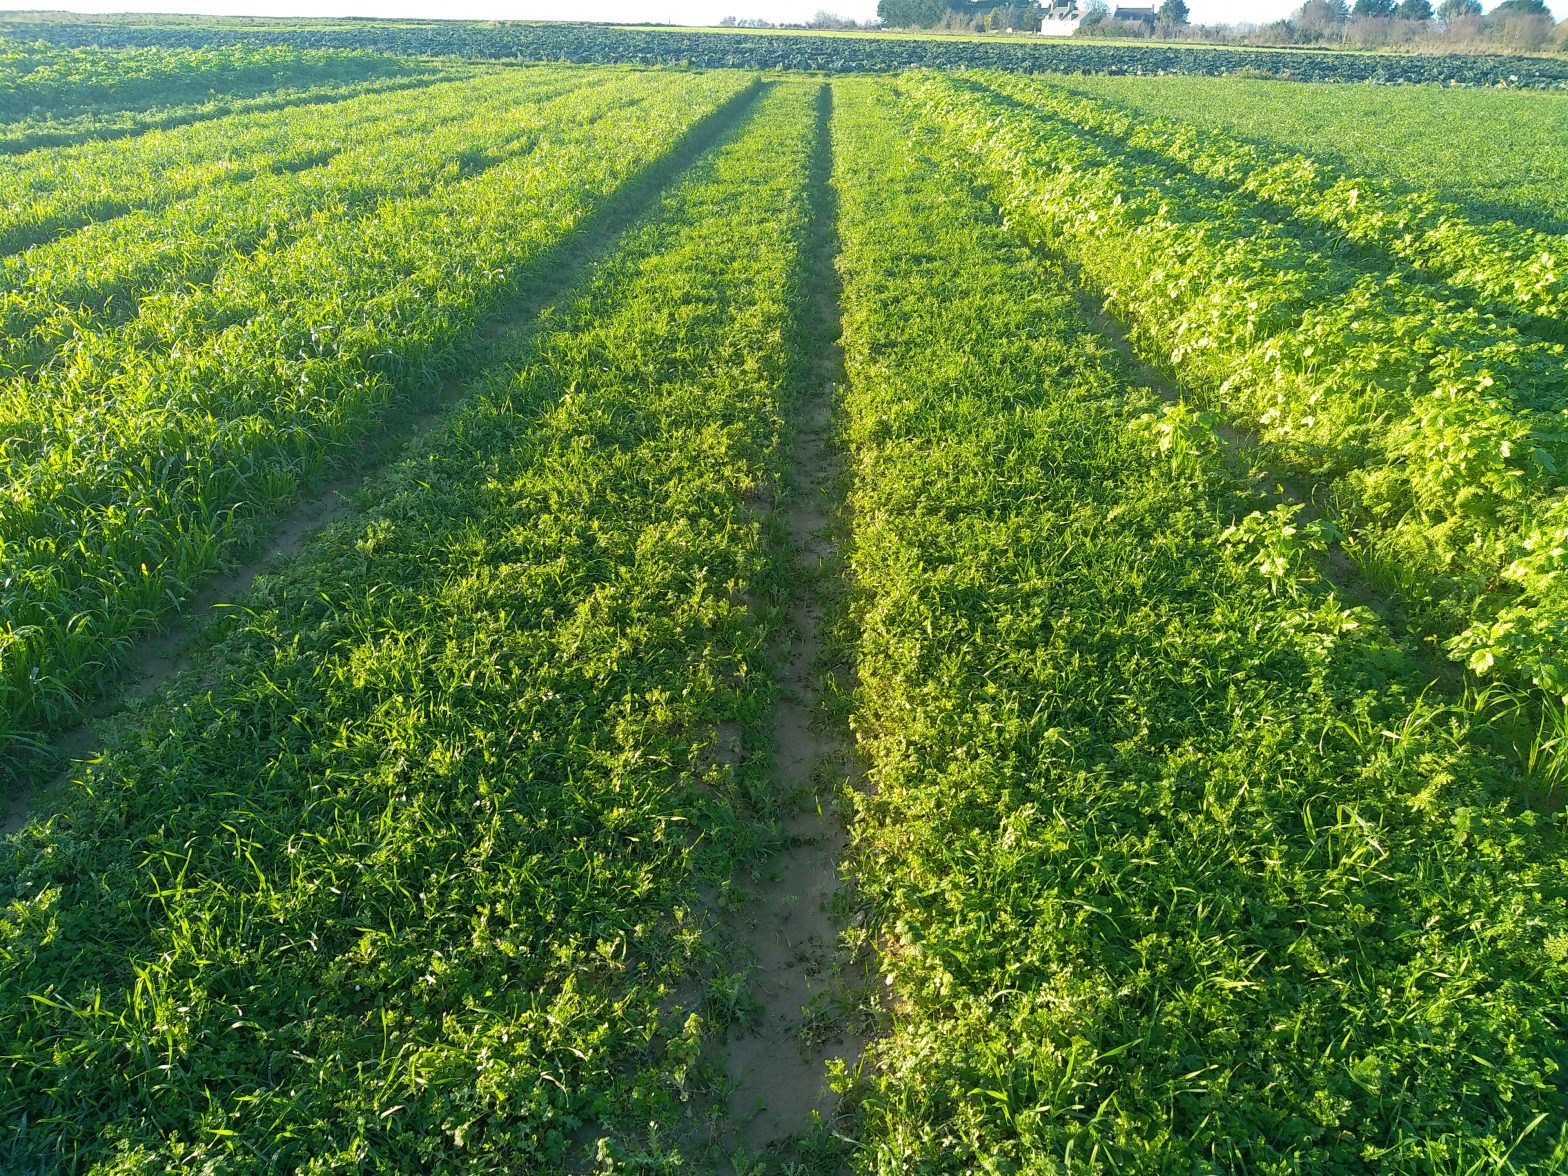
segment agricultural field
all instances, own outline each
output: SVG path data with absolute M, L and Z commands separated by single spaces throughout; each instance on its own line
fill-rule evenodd
M 1206 79 L 1106 79 L 978 69 L 783 70 L 385 58 L 335 45 L 245 49 L 12 45 L 13 86 L 33 94 L 0 133 L 0 577 L 0 1172 L 30 1172 L 1443 1173 L 1568 1171 L 1568 243 L 1548 199 L 1559 94 Z M 1477 169 L 1411 97 L 1512 125 Z M 1392 127 L 1380 150 L 1314 125 L 1369 111 Z
M 1462 207 L 1471 219 L 1509 221 L 1555 233 L 1568 233 L 1568 95 L 1527 93 L 1508 89 L 1361 87 L 1284 83 L 1263 79 L 1152 78 L 1075 76 L 1056 79 L 1084 96 L 1102 98 L 1145 117 L 1172 118 L 1191 125 L 1244 138 L 1256 144 L 1299 152 L 1351 176 L 1367 176 L 1410 192 L 1425 192 Z
M 303 105 L 439 77 L 442 72 L 430 66 L 355 50 L 305 51 L 240 45 L 142 49 L 54 48 L 45 43 L 0 39 L 0 152 L 11 153 L 37 147 L 142 132 L 226 113 Z
M 1560 90 L 1568 88 L 1568 59 L 1560 55 L 1489 55 L 1353 52 L 1294 48 L 1261 48 L 986 36 L 982 38 L 898 32 L 821 33 L 608 25 L 554 21 L 285 20 L 164 16 L 96 18 L 89 15 L 19 12 L 0 14 L 0 36 L 63 46 L 208 49 L 264 42 L 305 50 L 370 50 L 400 56 L 807 71 L 888 73 L 913 68 L 953 69 L 978 68 L 1078 74 L 1272 77 L 1321 82 L 1416 83 Z

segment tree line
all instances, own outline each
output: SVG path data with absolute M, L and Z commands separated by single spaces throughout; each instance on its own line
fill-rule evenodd
M 1121 18 L 1106 0 L 1072 0 L 1049 7 L 1034 0 L 1015 0 L 999 6 L 992 0 L 878 0 L 877 15 L 882 27 L 958 31 L 1003 31 L 1038 32 L 1051 20 L 1067 20 L 1077 36 L 1141 37 L 1254 44 L 1312 44 L 1367 48 L 1395 45 L 1433 45 L 1455 50 L 1488 48 L 1514 50 L 1568 49 L 1568 21 L 1557 23 L 1544 0 L 1503 0 L 1488 11 L 1476 0 L 1382 0 L 1307 0 L 1286 19 L 1271 22 L 1194 26 L 1185 0 L 1131 0 L 1128 4 L 1152 7 L 1152 17 Z M 821 12 L 815 27 L 843 27 L 853 24 Z

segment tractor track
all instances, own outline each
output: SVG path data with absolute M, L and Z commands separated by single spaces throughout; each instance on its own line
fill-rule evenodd
M 772 731 L 774 782 L 783 810 L 778 851 L 759 864 L 749 882 L 750 902 L 727 918 L 750 971 L 748 990 L 754 1015 L 731 1030 L 722 1048 L 732 1140 L 750 1157 L 793 1164 L 793 1170 L 839 1170 L 845 1118 L 830 1080 L 834 1067 L 856 1068 L 869 1034 L 854 961 L 841 945 L 848 897 L 842 869 L 851 841 L 838 809 L 843 790 L 854 778 L 852 733 L 829 704 L 845 672 L 831 653 L 832 620 L 842 595 L 839 547 L 843 463 L 835 441 L 838 392 L 845 378 L 840 336 L 835 193 L 830 185 L 832 89 L 824 84 L 818 102 L 818 142 L 810 179 L 813 220 L 804 260 L 802 325 L 807 363 L 792 407 L 792 448 L 787 480 L 777 503 L 787 545 L 790 593 L 783 603 L 784 620 L 769 649 L 780 687 Z

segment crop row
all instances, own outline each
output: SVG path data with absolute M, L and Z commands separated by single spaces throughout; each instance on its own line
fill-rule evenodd
M 1561 1045 L 1568 1023 L 1568 885 L 1552 829 L 1517 801 L 1525 782 L 1462 711 L 1431 698 L 1427 677 L 1372 613 L 1341 600 L 1318 573 L 1324 531 L 1261 496 L 1193 412 L 1129 385 L 1116 355 L 1085 322 L 1067 274 L 1005 229 L 988 201 L 962 187 L 963 149 L 904 124 L 885 82 L 838 83 L 834 157 L 841 203 L 848 430 L 854 466 L 852 567 L 858 624 L 856 730 L 872 783 L 859 808 L 856 874 L 875 911 L 893 1000 L 863 1110 L 862 1167 L 877 1172 L 1321 1172 L 1558 1170 L 1568 1158 Z
M 441 189 L 470 187 L 495 165 L 529 156 L 562 120 L 592 124 L 643 101 L 643 90 L 591 85 L 590 79 L 574 72 L 549 71 L 459 85 L 441 105 L 413 111 L 392 110 L 366 129 L 409 128 L 393 152 L 382 139 L 347 138 L 326 164 L 276 177 L 276 182 L 215 187 L 170 208 L 103 221 L 9 259 L 21 273 L 21 289 L 11 293 L 12 325 L 26 330 L 30 311 L 42 312 L 45 335 L 33 353 L 18 348 L 13 366 L 25 369 L 29 360 L 49 360 L 42 370 L 21 370 L 0 384 L 0 428 L 6 437 L 5 462 L 12 477 L 23 476 L 51 446 L 80 441 L 68 432 L 87 413 L 124 413 L 128 404 L 104 378 L 131 353 L 198 349 L 209 335 L 230 328 L 235 311 L 219 310 L 294 262 L 296 255 L 348 234 L 355 220 L 385 218 L 391 205 L 417 198 L 439 202 Z M 154 263 L 166 230 L 176 251 L 167 273 L 154 264 L 145 278 L 164 287 L 137 293 L 138 249 L 124 252 L 129 281 L 111 290 L 97 307 L 91 283 L 123 276 L 93 260 L 99 248 L 123 229 L 136 242 L 151 226 Z M 65 292 L 86 296 L 77 303 L 51 301 L 50 276 L 60 272 Z M 213 272 L 203 275 L 198 263 L 209 253 L 218 255 Z M 193 210 L 199 218 L 192 228 L 184 218 Z M 418 135 L 422 122 L 430 129 L 427 140 Z M 142 391 L 133 386 L 129 403 Z
M 367 488 L 355 518 L 317 537 L 287 572 L 264 582 L 196 672 L 133 718 L 69 793 L 63 812 L 4 845 L 0 880 L 0 1165 L 8 1170 L 161 1171 L 194 1166 L 233 1171 L 561 1171 L 621 1158 L 616 1140 L 679 1116 L 698 1085 L 697 1054 L 722 1024 L 702 985 L 724 966 L 697 898 L 769 838 L 759 759 L 738 765 L 717 753 L 717 724 L 739 721 L 761 749 L 771 696 L 762 623 L 742 600 L 766 598 L 779 572 L 754 503 L 779 474 L 781 417 L 799 360 L 793 349 L 816 85 L 773 86 L 746 125 L 693 168 L 534 335 L 507 342 L 495 367 L 409 459 Z M 660 79 L 682 111 L 717 94 Z M 640 1152 L 670 1160 L 672 1138 Z
M 0 125 L 0 154 L 14 154 L 44 148 L 126 137 L 232 115 L 259 113 L 291 107 L 298 108 L 424 85 L 436 80 L 463 76 L 465 67 L 447 63 L 439 69 L 428 67 L 354 83 L 284 86 L 250 97 L 219 95 L 200 102 L 141 111 L 116 111 L 70 116 L 39 116 Z
M 1200 128 L 1174 120 L 1137 114 L 1036 81 L 990 76 L 993 84 L 1027 104 L 1095 132 L 1111 135 L 1136 149 L 1166 158 L 1209 180 L 1232 185 L 1247 194 L 1358 245 L 1383 253 L 1481 298 L 1501 311 L 1519 316 L 1536 330 L 1560 339 L 1568 337 L 1568 245 L 1561 236 L 1506 223 L 1476 223 L 1458 207 L 1426 193 L 1404 193 L 1366 177 L 1345 175 L 1307 156 L 1245 141 L 1208 127 Z
M 0 254 L 11 253 L 94 221 L 137 209 L 158 208 L 213 185 L 242 183 L 270 171 L 295 170 L 320 164 L 354 138 L 387 119 L 419 109 L 424 101 L 442 101 L 439 77 L 401 86 L 388 93 L 350 94 L 330 103 L 221 117 L 129 138 L 91 141 L 58 148 L 44 148 L 0 159 Z M 469 84 L 458 80 L 447 87 Z
M 1504 219 L 1558 234 L 1568 232 L 1568 107 L 1527 90 L 1495 88 L 1298 86 L 1269 79 L 1148 78 L 1081 75 L 1057 80 L 1065 89 L 1151 114 L 1290 149 L 1336 165 L 1346 174 L 1376 177 L 1380 183 L 1440 195 L 1482 220 Z
M 79 691 L 101 677 L 129 635 L 163 613 L 309 475 L 380 424 L 389 406 L 403 402 L 453 368 L 482 324 L 551 257 L 556 246 L 613 193 L 673 148 L 698 123 L 750 93 L 743 75 L 617 75 L 554 107 L 554 123 L 531 132 L 531 150 L 428 193 L 385 203 L 357 221 L 313 221 L 310 231 L 277 252 L 260 250 L 223 268 L 211 284 L 145 297 L 126 325 L 78 340 L 63 364 L 39 374 L 24 410 L 9 414 L 0 552 L 0 726 L 7 739 L 76 712 Z
M 313 20 L 308 25 L 210 20 L 158 23 L 101 22 L 75 17 L 53 20 L 24 14 L 0 20 L 0 33 L 70 45 L 191 47 L 265 42 L 297 48 L 364 49 L 400 56 L 651 65 L 842 72 L 896 72 L 911 68 L 952 69 L 986 68 L 1020 72 L 1274 77 L 1316 82 L 1427 83 L 1563 89 L 1568 86 L 1568 62 L 1543 56 L 1389 53 L 1054 42 L 885 35 L 871 36 L 650 29 L 559 22 L 365 21 Z
M 431 87 L 411 102 L 407 96 L 373 101 L 374 121 L 344 128 L 340 111 L 320 121 L 299 115 L 297 133 L 336 152 L 320 165 L 300 170 L 263 170 L 243 185 L 213 185 L 175 203 L 93 222 L 67 235 L 0 259 L 0 338 L 5 340 L 4 364 L 11 373 L 25 373 L 87 333 L 133 316 L 144 293 L 169 286 L 208 281 L 225 262 L 260 249 L 277 252 L 323 219 L 353 219 L 387 200 L 401 199 L 481 169 L 526 148 L 528 135 L 555 118 L 548 100 L 589 82 L 585 72 L 545 69 L 482 77 L 471 82 Z M 382 135 L 395 128 L 399 152 L 388 152 Z M 11 394 L 0 386 L 0 404 Z
M 1421 626 L 1450 640 L 1450 651 L 1482 670 L 1497 664 L 1559 696 L 1568 692 L 1568 611 L 1559 611 L 1553 565 L 1531 580 L 1520 561 L 1539 549 L 1547 562 L 1563 518 L 1561 490 L 1568 464 L 1568 369 L 1561 346 L 1531 338 L 1403 273 L 1359 269 L 1293 222 L 1275 220 L 1252 198 L 1114 147 L 1069 123 L 970 82 L 920 74 L 907 82 L 910 100 L 962 144 L 1019 227 L 1075 263 L 1082 279 L 1123 319 L 1144 356 L 1175 375 L 1185 393 L 1254 434 L 1270 464 L 1311 487 L 1345 530 L 1347 548 L 1378 584 L 1401 595 Z
M 23 44 L 0 38 L 0 123 L 42 113 L 53 116 L 150 108 L 210 99 L 213 94 L 249 95 L 290 84 L 340 85 L 418 70 L 398 60 L 362 52 L 290 50 L 279 46 L 245 44 L 178 49 L 170 48 L 108 50 L 88 47 L 63 49 L 40 43 Z

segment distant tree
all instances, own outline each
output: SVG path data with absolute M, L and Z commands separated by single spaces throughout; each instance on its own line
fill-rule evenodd
M 1176 28 L 1186 26 L 1189 22 L 1190 13 L 1185 0 L 1163 0 L 1158 9 L 1157 14 L 1158 23 L 1163 27 Z
M 1445 29 L 1464 19 L 1480 17 L 1482 10 L 1479 0 L 1442 0 L 1436 11 L 1437 22 Z
M 1350 12 L 1353 18 L 1385 18 L 1393 16 L 1396 10 L 1396 0 L 1356 0 Z
M 1349 17 L 1350 11 L 1345 0 L 1307 0 L 1294 15 L 1295 23 L 1310 32 L 1319 32 L 1344 24 Z
M 1262 25 L 1254 25 L 1244 22 L 1232 26 L 1237 43 L 1276 46 L 1283 44 L 1290 44 L 1300 39 L 1300 31 L 1293 20 L 1287 17 Z
M 1424 23 L 1431 21 L 1435 15 L 1430 0 L 1401 0 L 1395 15 L 1402 20 Z
M 1038 5 L 1025 2 L 1016 3 L 991 8 L 981 19 L 982 27 L 987 31 L 1010 31 L 1039 32 L 1043 17 L 1043 11 Z
M 1037 3 L 1015 3 L 1008 7 L 994 9 L 992 15 L 1000 21 L 999 27 L 1016 31 L 1039 32 L 1043 18 L 1043 10 Z
M 1080 27 L 1092 28 L 1109 20 L 1111 16 L 1111 10 L 1106 0 L 1088 0 L 1082 10 L 1082 17 L 1080 23 Z
M 878 0 L 877 15 L 883 25 L 899 28 L 931 28 L 942 22 L 948 14 L 947 0 Z
M 1555 20 L 1543 0 L 1504 0 L 1482 18 L 1481 26 L 1491 40 L 1510 48 L 1521 49 L 1537 49 L 1547 44 L 1554 32 Z

